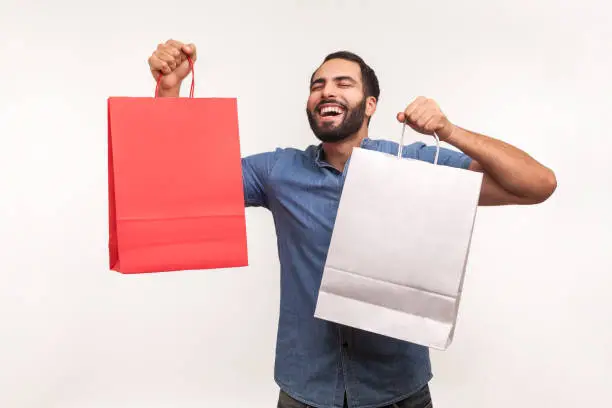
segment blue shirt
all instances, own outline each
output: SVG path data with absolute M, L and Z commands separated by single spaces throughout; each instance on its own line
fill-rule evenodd
M 280 305 L 274 374 L 275 380 L 281 389 L 298 401 L 317 407 L 343 407 L 345 392 L 350 407 L 369 408 L 388 405 L 405 398 L 425 385 L 432 377 L 428 348 L 315 318 L 314 313 L 321 279 L 346 172 L 340 172 L 324 161 L 320 144 L 301 150 L 288 148 L 252 155 L 242 159 L 245 202 L 246 207 L 264 207 L 271 211 L 275 225 L 281 269 Z M 440 148 L 438 164 L 464 168 L 469 166 L 472 158 L 453 150 Z M 406 157 L 433 162 L 436 148 L 419 142 L 404 147 L 402 154 Z M 361 144 L 362 148 L 397 154 L 398 143 L 365 138 Z

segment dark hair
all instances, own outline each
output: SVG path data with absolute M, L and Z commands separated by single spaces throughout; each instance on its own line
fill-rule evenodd
M 332 59 L 341 59 L 351 61 L 357 63 L 360 67 L 365 97 L 373 96 L 378 102 L 380 94 L 380 91 L 378 79 L 373 69 L 367 64 L 364 61 L 360 56 L 348 51 L 338 51 L 325 56 L 323 63 L 324 63 Z M 311 81 L 314 76 L 314 72 L 311 77 Z

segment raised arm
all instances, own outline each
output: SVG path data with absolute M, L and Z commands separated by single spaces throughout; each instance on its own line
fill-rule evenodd
M 431 135 L 435 132 L 441 140 L 457 148 L 473 160 L 467 169 L 484 173 L 479 205 L 484 205 L 535 204 L 543 202 L 549 198 L 556 189 L 557 183 L 554 172 L 537 161 L 528 154 L 520 149 L 502 141 L 464 129 L 451 123 L 441 111 L 435 101 L 423 97 L 419 97 L 407 107 L 405 111 L 398 114 L 397 118 L 401 123 L 405 122 L 418 132 Z
M 187 56 L 195 63 L 197 57 L 195 44 L 186 44 L 180 41 L 170 39 L 161 45 L 160 43 L 148 59 L 149 68 L 156 83 L 160 79 L 158 97 L 179 97 L 182 81 L 190 74 L 190 66 Z M 275 152 L 267 152 L 241 158 L 245 206 L 250 207 L 268 207 L 267 181 L 275 158 Z

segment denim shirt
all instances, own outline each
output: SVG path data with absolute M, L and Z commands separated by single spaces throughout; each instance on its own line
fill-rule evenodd
M 313 145 L 303 150 L 284 148 L 244 157 L 242 163 L 246 207 L 263 207 L 271 211 L 275 225 L 281 272 L 280 304 L 274 373 L 275 380 L 279 387 L 296 400 L 315 407 L 343 407 L 345 392 L 349 407 L 364 408 L 388 405 L 405 398 L 425 385 L 432 378 L 429 350 L 425 347 L 315 318 L 314 313 L 324 266 L 347 168 L 341 173 L 323 160 L 321 145 Z M 402 156 L 434 163 L 435 147 L 419 142 L 404 147 Z M 470 157 L 450 149 L 441 148 L 437 164 L 463 168 L 467 168 L 471 161 Z M 361 144 L 363 148 L 397 155 L 398 143 L 365 138 Z

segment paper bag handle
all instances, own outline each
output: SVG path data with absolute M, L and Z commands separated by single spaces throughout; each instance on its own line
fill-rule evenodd
M 194 85 L 195 77 L 194 68 L 194 64 L 190 56 L 187 56 L 187 60 L 188 60 L 190 65 L 192 77 L 192 80 L 190 90 L 190 98 L 194 98 Z M 159 97 L 159 88 L 161 80 L 163 77 L 163 73 L 160 73 L 160 74 L 157 80 L 157 83 L 155 91 L 155 97 Z
M 404 145 L 404 135 L 406 127 L 406 121 L 405 123 L 404 121 L 402 130 L 401 137 L 398 149 L 397 157 L 401 159 Z M 438 161 L 439 154 L 440 148 L 440 141 L 438 136 L 436 132 L 435 131 L 433 135 L 436 141 L 436 152 L 434 160 L 434 165 L 437 165 Z

